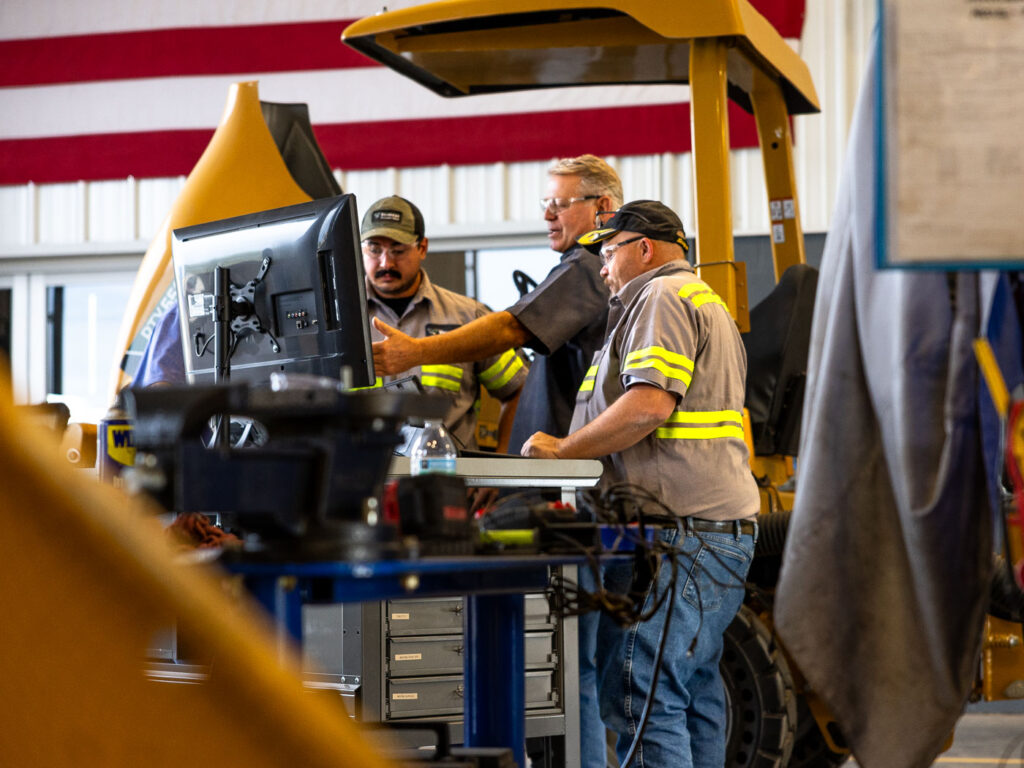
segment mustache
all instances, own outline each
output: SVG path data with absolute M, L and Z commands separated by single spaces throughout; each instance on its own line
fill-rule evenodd
M 395 279 L 400 279 L 402 274 L 398 271 L 393 269 L 380 269 L 375 272 L 374 275 L 375 278 L 379 279 L 386 276 L 391 277 Z

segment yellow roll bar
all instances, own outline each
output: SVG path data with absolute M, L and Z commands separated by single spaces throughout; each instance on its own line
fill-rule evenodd
M 677 0 L 562 0 L 555 6 L 548 0 L 506 0 L 499 5 L 489 0 L 445 0 L 364 18 L 346 28 L 341 39 L 355 49 L 446 97 L 563 86 L 673 83 L 691 86 L 691 133 L 695 172 L 698 261 L 703 277 L 724 300 L 743 331 L 749 328 L 744 269 L 734 261 L 730 189 L 727 97 L 755 115 L 764 159 L 776 277 L 788 266 L 805 261 L 793 167 L 789 115 L 820 111 L 816 94 L 806 63 L 746 0 Z

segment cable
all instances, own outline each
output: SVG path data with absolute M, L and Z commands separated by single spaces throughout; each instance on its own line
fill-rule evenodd
M 678 568 L 677 560 L 672 557 L 672 575 L 667 593 L 671 598 L 667 607 L 665 619 L 662 629 L 658 647 L 655 656 L 650 687 L 646 697 L 639 724 L 631 745 L 621 763 L 621 768 L 629 768 L 637 754 L 648 723 L 652 704 L 659 680 L 664 651 L 667 643 L 676 596 Z M 694 639 L 699 635 L 699 627 Z

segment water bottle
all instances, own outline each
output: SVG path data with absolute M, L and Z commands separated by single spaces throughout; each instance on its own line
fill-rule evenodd
M 456 463 L 457 451 L 454 443 L 443 423 L 439 421 L 427 421 L 424 428 L 415 439 L 410 450 L 410 474 L 414 476 L 431 473 L 454 475 L 456 470 Z

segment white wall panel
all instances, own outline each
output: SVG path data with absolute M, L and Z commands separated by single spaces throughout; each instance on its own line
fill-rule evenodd
M 123 241 L 132 241 L 137 239 L 137 222 L 138 206 L 136 198 L 136 184 L 133 178 L 122 181 L 111 181 L 91 182 L 86 185 L 86 239 L 91 242 L 105 243 Z
M 505 201 L 507 187 L 506 182 L 505 164 L 495 164 L 453 167 L 452 172 L 453 219 L 451 223 L 466 224 L 470 226 L 507 221 Z
M 35 185 L 0 186 L 0 249 L 22 247 L 26 246 L 34 241 L 35 205 Z
M 136 198 L 138 209 L 136 214 L 138 238 L 144 242 L 151 241 L 168 215 L 174 202 L 184 185 L 185 176 L 155 179 L 141 179 L 136 181 Z
M 42 243 L 66 244 L 83 242 L 86 238 L 85 210 L 86 198 L 86 182 L 77 183 L 45 184 L 37 186 L 38 212 L 38 241 Z
M 454 216 L 450 191 L 452 174 L 450 166 L 443 165 L 435 167 L 401 170 L 396 193 L 408 199 L 420 208 L 425 220 L 433 227 L 451 222 Z M 488 189 L 496 188 L 494 178 L 487 178 Z M 362 207 L 372 204 L 373 200 L 366 200 Z M 428 228 L 427 233 L 429 238 L 430 232 Z
M 365 210 L 374 201 L 382 197 L 396 193 L 401 194 L 398 190 L 398 170 L 391 169 L 343 172 L 340 183 L 345 192 L 355 194 L 361 210 Z
M 506 174 L 505 207 L 509 220 L 516 222 L 537 220 L 541 215 L 539 201 L 544 195 L 545 184 L 547 180 L 546 170 L 551 161 L 541 161 L 539 162 L 513 163 L 508 165 Z

